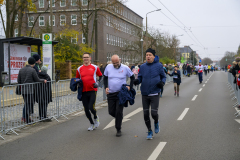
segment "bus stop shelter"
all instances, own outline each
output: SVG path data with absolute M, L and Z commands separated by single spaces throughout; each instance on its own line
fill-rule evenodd
M 26 54 L 29 58 L 29 51 L 31 57 L 31 47 L 32 45 L 36 45 L 38 49 L 37 53 L 41 56 L 40 46 L 42 46 L 42 39 L 35 38 L 29 37 L 15 37 L 13 38 L 0 39 L 0 84 L 1 88 L 4 84 L 7 84 L 11 85 L 11 71 L 13 72 L 12 67 L 11 69 L 12 65 L 11 61 L 15 61 L 19 69 L 20 66 L 23 67 L 23 62 L 17 62 L 17 60 L 27 61 L 27 56 L 18 57 L 14 57 L 15 55 L 20 54 L 24 55 L 25 54 L 20 52 L 22 52 L 22 50 L 17 51 L 17 50 L 18 49 L 14 48 L 14 45 L 18 47 L 19 48 L 23 47 L 24 48 L 23 51 L 26 48 L 27 52 Z M 56 41 L 52 41 L 52 44 L 53 46 L 59 42 Z M 6 78 L 10 82 L 6 83 Z M 15 62 L 14 62 L 14 66 L 15 64 Z M 54 67 L 51 68 L 54 69 Z M 13 45 L 13 48 L 10 47 L 12 47 Z

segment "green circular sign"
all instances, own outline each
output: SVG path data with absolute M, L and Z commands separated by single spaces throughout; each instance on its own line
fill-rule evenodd
M 45 35 L 44 36 L 44 40 L 48 41 L 50 38 L 51 37 L 47 34 Z

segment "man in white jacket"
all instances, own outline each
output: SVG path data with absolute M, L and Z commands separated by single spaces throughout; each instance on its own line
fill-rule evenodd
M 203 68 L 203 64 L 202 66 L 200 61 L 199 64 L 196 68 L 198 71 L 199 83 L 201 84 L 203 80 L 202 76 L 204 67 Z

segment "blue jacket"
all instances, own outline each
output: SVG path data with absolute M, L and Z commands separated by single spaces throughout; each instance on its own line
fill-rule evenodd
M 134 104 L 134 101 L 136 93 L 135 89 L 132 88 L 132 90 L 131 88 L 129 92 L 128 89 L 126 86 L 130 86 L 126 84 L 123 84 L 120 91 L 119 92 L 118 96 L 119 100 L 119 104 L 122 105 L 124 105 L 124 107 L 128 107 L 128 103 L 127 103 L 129 100 L 129 104 L 132 105 Z
M 172 76 L 176 76 L 179 78 L 173 78 L 173 82 L 176 83 L 180 84 L 181 82 L 181 73 L 178 69 L 176 74 L 174 69 L 174 71 L 169 75 Z
M 77 97 L 79 101 L 82 101 L 82 88 L 83 90 L 82 80 L 78 78 L 72 78 L 70 82 L 70 87 L 71 91 L 76 92 L 74 91 L 78 91 L 78 93 Z M 82 85 L 77 85 L 80 84 Z
M 138 75 L 139 82 L 142 83 L 141 86 L 141 94 L 143 95 L 147 95 L 151 94 L 158 93 L 160 92 L 160 88 L 157 87 L 157 82 L 158 84 L 161 80 L 165 85 L 166 77 L 162 64 L 159 63 L 159 57 L 157 56 L 156 55 L 153 63 L 145 63 L 141 65 L 141 67 L 140 71 Z

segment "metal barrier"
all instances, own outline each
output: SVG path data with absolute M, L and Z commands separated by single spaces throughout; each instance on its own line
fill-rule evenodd
M 66 118 L 70 114 L 75 112 L 80 111 L 84 108 L 82 104 L 77 98 L 77 92 L 72 92 L 70 89 L 70 79 L 66 80 L 61 80 L 57 82 L 53 81 L 45 83 L 47 84 L 36 82 L 38 83 L 33 83 L 12 85 L 4 86 L 0 92 L 0 114 L 1 118 L 0 127 L 0 133 L 5 134 L 12 132 L 18 135 L 15 129 L 23 127 L 27 125 L 42 121 L 49 121 L 52 119 L 58 120 L 58 118 L 62 116 Z M 96 101 L 96 105 L 102 103 L 107 99 L 106 95 L 105 90 L 102 84 L 101 84 L 98 89 Z M 166 74 L 166 82 L 169 82 L 173 81 L 173 78 Z M 136 91 L 140 91 L 141 84 L 133 87 Z M 131 83 L 129 77 L 127 80 L 127 84 Z M 0 134 L 0 136 L 3 140 L 4 138 Z
M 233 94 L 232 101 L 236 99 L 237 100 L 233 105 L 233 107 L 239 106 L 240 104 L 240 89 L 238 87 L 237 83 L 234 83 L 234 78 L 235 78 L 229 71 L 228 74 L 228 82 L 227 84 L 230 90 L 230 96 L 232 96 Z M 238 111 L 233 115 L 236 115 L 236 117 L 240 116 L 240 111 Z

